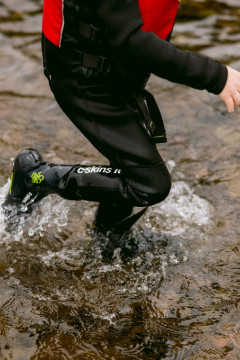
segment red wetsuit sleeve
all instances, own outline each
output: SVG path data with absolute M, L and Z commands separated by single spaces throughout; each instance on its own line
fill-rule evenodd
M 167 41 L 161 39 L 152 32 L 146 32 L 141 29 L 143 22 L 137 0 L 97 0 L 96 13 L 104 27 L 107 39 L 110 45 L 116 52 L 120 56 L 127 57 L 132 62 L 136 61 L 137 64 L 142 66 L 144 70 L 175 83 L 184 84 L 200 90 L 205 89 L 214 94 L 219 94 L 223 89 L 227 80 L 227 68 L 222 64 L 210 58 L 188 51 L 181 50 Z

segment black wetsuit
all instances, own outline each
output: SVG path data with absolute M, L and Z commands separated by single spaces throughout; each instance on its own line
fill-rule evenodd
M 143 90 L 150 73 L 177 83 L 184 84 L 197 89 L 205 89 L 215 94 L 220 93 L 226 84 L 227 70 L 225 66 L 209 58 L 177 49 L 174 45 L 150 31 L 143 31 L 144 20 L 137 0 L 90 0 L 86 1 L 64 0 L 61 15 L 58 8 L 58 18 L 63 22 L 55 27 L 59 30 L 59 37 L 49 28 L 51 7 L 45 10 L 45 17 L 43 31 L 43 55 L 45 71 L 58 104 L 73 123 L 109 161 L 111 170 L 102 171 L 98 165 L 76 173 L 75 169 L 66 180 L 72 184 L 68 198 L 74 198 L 75 191 L 81 191 L 83 199 L 97 201 L 107 204 L 124 204 L 120 208 L 130 209 L 134 206 L 148 206 L 164 200 L 170 191 L 171 179 L 165 164 L 156 147 L 156 142 L 166 142 L 164 127 L 153 99 Z M 148 98 L 148 109 L 145 104 L 144 97 Z M 91 34 L 88 25 L 95 29 Z M 148 120 L 151 116 L 155 126 Z M 46 5 L 50 0 L 44 0 Z M 115 170 L 121 168 L 121 173 Z

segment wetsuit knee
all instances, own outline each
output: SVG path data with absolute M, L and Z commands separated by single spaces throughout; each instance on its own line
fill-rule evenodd
M 153 164 L 148 166 L 142 167 L 138 166 L 130 167 L 131 179 L 129 187 L 129 191 L 135 206 L 150 206 L 158 203 L 164 200 L 168 195 L 170 191 L 171 187 L 171 177 L 169 172 L 164 162 Z

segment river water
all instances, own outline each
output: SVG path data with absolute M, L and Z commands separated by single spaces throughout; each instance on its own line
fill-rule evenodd
M 69 202 L 53 196 L 44 199 L 34 213 L 27 218 L 15 234 L 5 232 L 3 214 L 0 218 L 0 359 L 29 360 L 101 359 L 122 360 L 171 360 L 240 359 L 240 231 L 239 227 L 240 171 L 240 133 L 239 110 L 230 116 L 218 97 L 152 77 L 149 86 L 161 107 L 165 120 L 169 142 L 158 147 L 172 173 L 173 187 L 170 195 L 166 201 L 149 209 L 145 216 L 135 225 L 124 246 L 115 251 L 113 259 L 107 263 L 102 257 L 103 239 L 97 238 L 90 230 L 97 204 L 88 202 Z M 13 159 L 20 150 L 27 147 L 37 148 L 46 160 L 58 163 L 74 163 L 93 164 L 106 162 L 62 114 L 49 91 L 47 82 L 42 74 L 40 42 L 41 14 L 42 1 L 38 0 L 0 0 L 0 97 L 1 131 L 0 204 L 8 190 Z M 213 57 L 240 70 L 240 13 L 239 0 L 220 1 L 208 0 L 189 1 L 183 0 L 176 25 L 173 40 L 178 45 Z

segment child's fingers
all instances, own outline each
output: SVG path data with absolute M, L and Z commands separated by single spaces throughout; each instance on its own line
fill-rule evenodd
M 238 107 L 240 104 L 240 93 L 237 91 L 236 91 L 233 97 L 233 99 L 235 107 Z
M 234 112 L 234 106 L 235 108 L 234 103 L 234 101 L 232 97 L 226 97 L 228 98 L 224 99 L 224 101 L 226 105 L 228 112 Z

